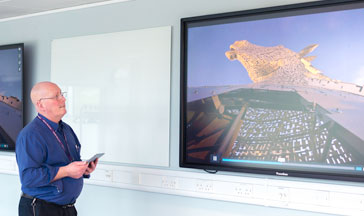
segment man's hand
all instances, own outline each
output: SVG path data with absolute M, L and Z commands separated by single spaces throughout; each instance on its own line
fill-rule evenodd
M 67 170 L 67 176 L 73 178 L 77 179 L 81 177 L 82 177 L 86 170 L 88 166 L 87 162 L 81 161 L 76 161 L 71 163 L 66 166 Z
M 88 163 L 84 161 L 74 161 L 66 166 L 60 167 L 55 177 L 52 181 L 52 182 L 65 177 L 70 177 L 76 179 L 81 178 L 85 172 L 88 167 Z
M 89 163 L 87 168 L 84 173 L 84 175 L 88 175 L 93 172 L 96 168 L 98 161 L 98 157 L 96 160 Z

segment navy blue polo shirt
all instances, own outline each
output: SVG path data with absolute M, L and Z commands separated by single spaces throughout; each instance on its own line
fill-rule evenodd
M 76 179 L 68 177 L 63 178 L 53 182 L 51 181 L 56 175 L 60 167 L 68 165 L 71 161 L 80 161 L 80 144 L 78 139 L 71 127 L 65 123 L 61 121 L 57 124 L 49 120 L 45 117 L 39 114 L 51 127 L 56 133 L 59 138 L 64 145 L 68 144 L 69 153 L 71 157 L 68 156 L 53 133 L 43 121 L 37 117 L 25 127 L 18 136 L 16 143 L 16 158 L 19 169 L 19 173 L 21 184 L 21 188 L 23 192 L 31 196 L 61 205 L 63 205 L 75 202 L 77 198 L 80 194 L 83 186 L 83 178 Z M 66 137 L 67 143 L 64 137 Z

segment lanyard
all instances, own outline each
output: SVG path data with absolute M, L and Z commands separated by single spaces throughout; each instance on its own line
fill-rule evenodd
M 60 140 L 58 136 L 51 126 L 40 116 L 38 115 L 37 117 L 47 126 L 56 138 L 58 142 L 66 154 L 68 158 L 72 163 L 73 159 L 72 157 L 71 157 L 68 143 L 67 139 L 65 135 L 64 131 L 62 131 L 63 133 L 64 139 L 66 143 L 67 149 L 68 150 L 66 150 L 64 145 L 61 140 Z

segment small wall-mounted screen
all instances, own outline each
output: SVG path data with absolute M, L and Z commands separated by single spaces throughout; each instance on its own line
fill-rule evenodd
M 325 1 L 309 3 L 182 19 L 181 90 L 181 166 L 195 168 L 260 173 L 276 175 L 326 178 L 339 180 L 364 181 L 364 51 L 364 1 Z
M 23 84 L 22 80 L 23 74 L 23 68 L 24 44 L 14 44 L 12 45 L 6 45 L 0 46 L 0 150 L 8 150 L 13 151 L 15 148 L 15 142 L 18 134 L 23 127 Z

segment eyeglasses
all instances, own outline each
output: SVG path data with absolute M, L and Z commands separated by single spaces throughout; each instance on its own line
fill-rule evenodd
M 61 100 L 61 99 L 66 97 L 67 96 L 67 92 L 60 92 L 60 93 L 53 97 L 44 98 L 40 98 L 39 101 L 47 99 L 52 99 Z

